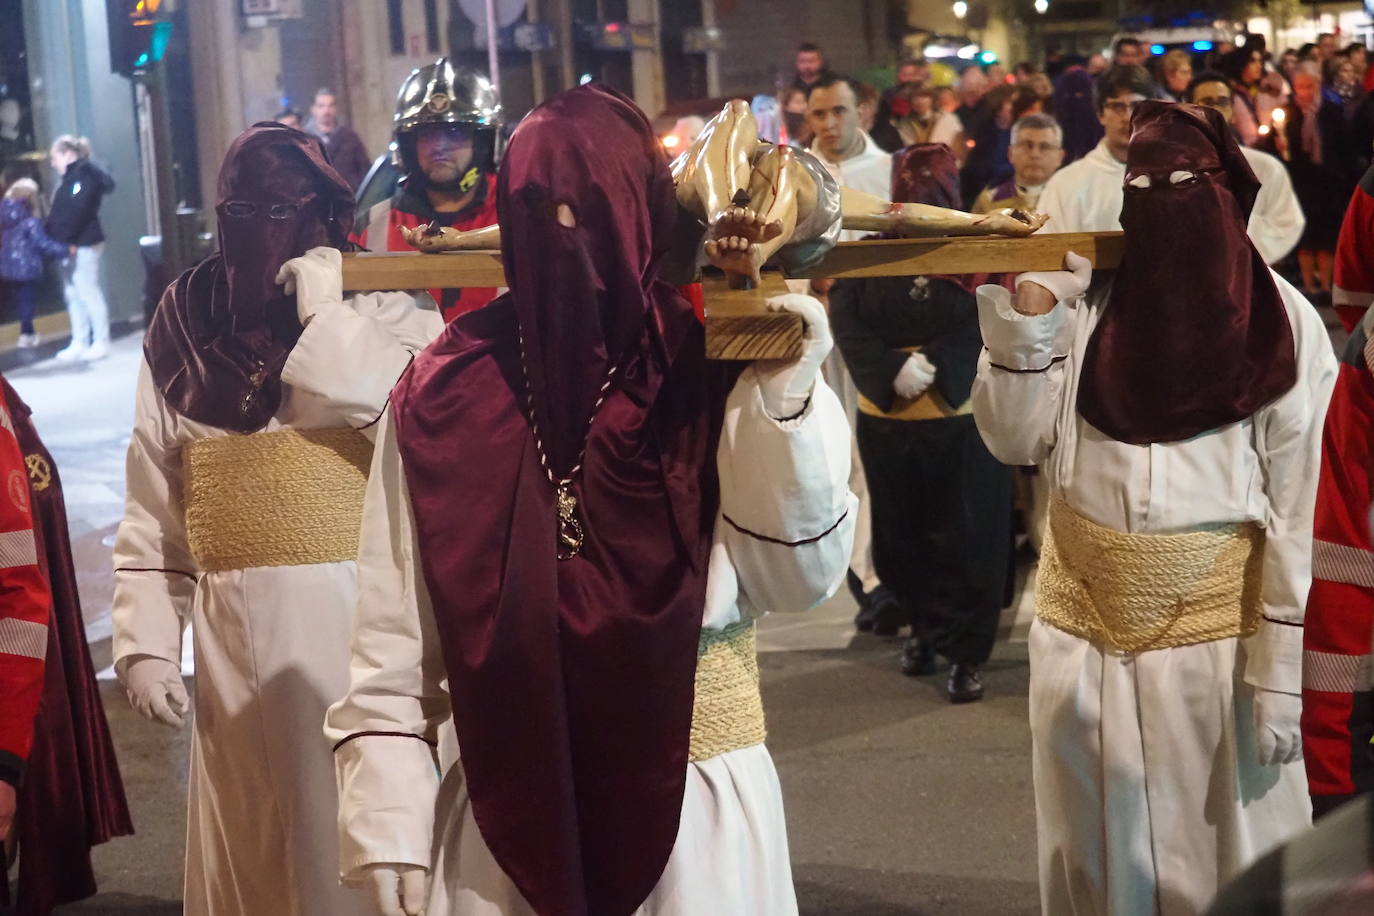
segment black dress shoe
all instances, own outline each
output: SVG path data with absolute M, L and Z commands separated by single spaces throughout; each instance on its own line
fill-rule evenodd
M 900 602 L 892 591 L 884 586 L 879 586 L 870 593 L 864 595 L 859 601 L 859 610 L 854 619 L 854 624 L 858 632 L 890 637 L 896 635 L 909 616 Z
M 854 618 L 854 626 L 859 633 L 867 633 L 872 631 L 876 622 L 875 606 L 870 596 L 860 591 L 856 598 L 859 608 Z
M 903 674 L 913 677 L 928 675 L 935 671 L 935 653 L 928 645 L 918 638 L 913 636 L 906 641 L 901 658 L 901 670 Z
M 947 694 L 950 702 L 956 704 L 974 702 L 981 700 L 984 694 L 984 687 L 979 675 L 977 666 L 965 663 L 956 663 L 951 666 L 947 686 Z
M 868 596 L 869 616 L 872 621 L 872 631 L 874 635 L 887 637 L 896 636 L 901 628 L 909 618 L 909 613 L 892 590 L 880 585 Z

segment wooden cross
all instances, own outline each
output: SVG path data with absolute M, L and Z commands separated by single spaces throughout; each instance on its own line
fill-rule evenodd
M 1073 251 L 1091 260 L 1095 269 L 1114 269 L 1119 265 L 1124 248 L 1123 233 L 1039 233 L 1022 239 L 974 236 L 840 242 L 818 264 L 797 276 L 803 278 L 858 278 L 937 275 L 1000 274 L 1062 269 L 1066 252 Z M 782 274 L 768 272 L 761 287 L 750 290 L 729 290 L 722 275 L 703 279 L 706 308 L 706 346 L 708 358 L 745 360 L 795 357 L 800 352 L 803 330 L 800 318 L 789 312 L 768 312 L 763 305 L 767 298 L 785 291 Z M 343 287 L 347 292 L 505 286 L 504 270 L 498 251 L 469 251 L 437 254 L 364 252 L 343 257 Z

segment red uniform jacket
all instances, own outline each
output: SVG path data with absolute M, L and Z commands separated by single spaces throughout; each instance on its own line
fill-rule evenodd
M 374 206 L 355 226 L 354 241 L 369 250 L 412 251 L 399 232 L 402 226 L 413 229 L 438 219 L 439 224 L 461 230 L 484 228 L 497 223 L 495 176 L 488 176 L 471 204 L 463 210 L 455 213 L 436 213 L 423 192 L 412 192 L 403 188 L 393 197 Z M 467 288 L 463 289 L 429 290 L 447 322 L 460 314 L 480 308 L 495 298 L 499 290 L 495 288 Z M 385 240 L 377 238 L 385 226 Z
M 1312 585 L 1308 600 L 1304 636 L 1302 732 L 1307 773 L 1315 812 L 1321 814 L 1353 795 L 1374 788 L 1374 761 L 1369 743 L 1374 735 L 1374 696 L 1371 692 L 1368 671 L 1374 627 L 1374 547 L 1371 543 L 1371 508 L 1374 504 L 1374 348 L 1368 333 L 1374 314 L 1373 308 L 1355 328 L 1344 352 L 1325 423 L 1315 520 Z
M 134 831 L 85 634 L 60 477 L 31 420 L 29 408 L 7 382 L 0 377 L 0 402 L 8 410 L 27 470 L 38 562 L 53 595 L 42 698 L 33 726 L 33 742 L 19 796 L 14 832 L 22 851 L 14 900 L 6 900 L 5 882 L 0 881 L 0 910 L 18 916 L 46 916 L 57 906 L 90 897 L 97 892 L 91 847 Z
M 1370 305 L 1374 303 L 1374 166 L 1362 178 L 1349 203 L 1338 238 L 1334 269 L 1332 303 L 1346 330 L 1352 331 Z
M 44 684 L 44 661 L 49 639 L 50 591 L 38 564 L 33 526 L 28 475 L 9 412 L 0 403 L 0 779 L 19 787 L 33 742 L 33 726 Z

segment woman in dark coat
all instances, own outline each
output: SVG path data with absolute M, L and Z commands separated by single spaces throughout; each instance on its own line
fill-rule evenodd
M 1341 164 L 1348 123 L 1342 105 L 1330 103 L 1316 74 L 1306 69 L 1295 72 L 1293 100 L 1285 107 L 1284 135 L 1281 147 L 1298 198 L 1306 217 L 1306 226 L 1297 246 L 1303 292 L 1312 297 L 1330 296 L 1335 247 L 1345 207 L 1360 175 L 1351 176 Z
M 54 196 L 46 227 L 51 238 L 68 246 L 72 256 L 66 271 L 64 292 L 72 333 L 72 343 L 56 355 L 59 360 L 67 361 L 103 359 L 109 352 L 109 324 L 108 305 L 100 282 L 100 262 L 105 238 L 99 217 L 102 200 L 115 189 L 114 179 L 92 161 L 90 143 L 84 138 L 65 135 L 55 141 L 50 151 L 50 163 L 63 177 Z

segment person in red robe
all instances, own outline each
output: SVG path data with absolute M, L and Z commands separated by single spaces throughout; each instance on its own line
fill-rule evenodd
M 7 882 L 0 882 L 0 905 L 12 904 L 14 916 L 45 916 L 58 906 L 91 897 L 97 890 L 90 849 L 115 837 L 133 834 L 132 822 L 85 635 L 61 483 L 55 464 L 32 423 L 30 410 L 7 381 L 0 376 L 0 395 L 13 427 L 31 506 L 37 568 L 51 593 L 51 616 L 45 631 L 46 658 L 24 778 L 18 790 L 13 832 L 21 853 L 16 894 L 11 902 Z M 4 627 L 0 626 L 0 652 L 8 651 L 3 643 Z M 0 624 L 11 616 L 0 609 Z M 7 682 L 0 680 L 0 693 L 6 692 Z

